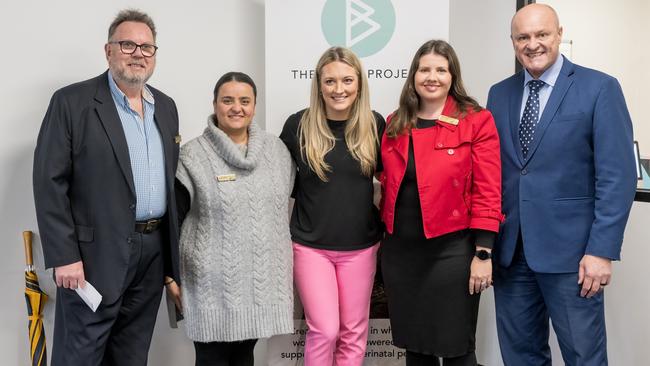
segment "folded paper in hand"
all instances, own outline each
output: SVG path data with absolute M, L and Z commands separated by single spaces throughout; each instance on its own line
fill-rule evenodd
M 81 298 L 89 307 L 94 313 L 100 304 L 102 299 L 102 295 L 86 280 L 84 288 L 79 287 L 75 290 Z

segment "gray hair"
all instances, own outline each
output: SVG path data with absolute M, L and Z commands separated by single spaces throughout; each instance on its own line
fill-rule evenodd
M 147 14 L 139 10 L 135 9 L 125 9 L 120 11 L 110 25 L 108 31 L 108 40 L 110 41 L 115 32 L 117 28 L 121 23 L 129 21 L 143 23 L 147 25 L 150 29 L 152 33 L 154 40 L 156 39 L 156 32 L 155 25 L 151 17 Z

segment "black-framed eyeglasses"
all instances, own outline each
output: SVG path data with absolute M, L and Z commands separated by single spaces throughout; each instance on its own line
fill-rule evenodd
M 119 44 L 121 52 L 125 54 L 132 54 L 136 51 L 138 47 L 141 49 L 142 55 L 146 57 L 150 57 L 154 56 L 158 48 L 157 46 L 150 44 L 138 44 L 132 41 L 126 40 L 120 41 L 111 41 L 107 43 L 112 44 Z

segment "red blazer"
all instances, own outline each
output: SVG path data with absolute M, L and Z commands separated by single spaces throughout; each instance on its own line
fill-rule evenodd
M 459 119 L 457 124 L 440 121 L 431 128 L 411 130 L 418 188 L 423 220 L 424 231 L 426 238 L 432 238 L 448 233 L 468 228 L 498 232 L 499 226 L 504 217 L 501 212 L 501 167 L 499 138 L 492 115 L 487 109 L 477 112 L 471 112 Z M 381 175 L 382 192 L 381 215 L 388 232 L 393 234 L 396 198 L 407 167 L 409 144 L 409 135 L 405 133 L 391 139 L 384 133 L 381 146 L 382 161 L 384 170 Z M 448 96 L 442 115 L 454 118 L 459 118 L 455 98 Z M 386 120 L 389 124 L 392 116 Z

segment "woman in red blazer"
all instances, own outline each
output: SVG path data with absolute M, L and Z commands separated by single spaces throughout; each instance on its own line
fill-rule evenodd
M 388 119 L 388 125 L 382 139 L 381 151 L 384 170 L 381 176 L 383 195 L 381 208 L 388 235 L 382 245 L 382 269 L 388 301 L 394 344 L 407 350 L 406 365 L 438 365 L 438 357 L 442 357 L 445 365 L 476 365 L 475 334 L 480 293 L 492 284 L 491 249 L 503 217 L 501 213 L 501 175 L 499 141 L 492 115 L 467 94 L 463 86 L 458 59 L 452 47 L 444 41 L 432 40 L 421 46 L 414 57 L 400 99 L 399 107 Z

